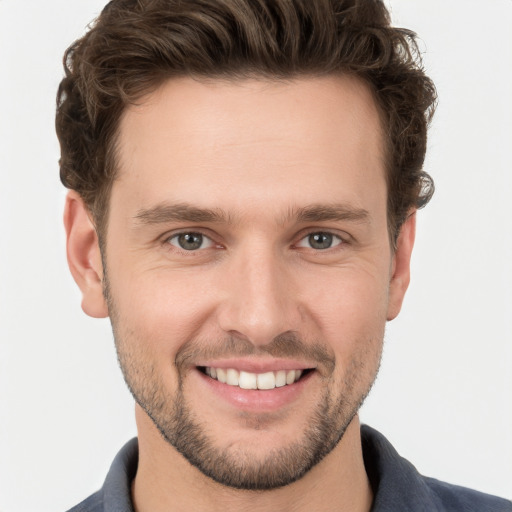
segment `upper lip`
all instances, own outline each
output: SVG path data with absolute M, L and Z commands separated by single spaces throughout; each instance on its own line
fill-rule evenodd
M 225 359 L 219 359 L 201 362 L 195 366 L 202 367 L 209 367 L 227 369 L 235 369 L 239 371 L 243 371 L 253 373 L 263 373 L 282 370 L 303 370 L 316 368 L 316 364 L 312 364 L 307 362 L 288 359 L 232 359 L 227 358 Z

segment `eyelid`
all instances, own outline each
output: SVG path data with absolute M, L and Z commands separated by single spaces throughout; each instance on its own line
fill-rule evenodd
M 181 229 L 167 233 L 161 237 L 162 244 L 167 246 L 171 245 L 174 249 L 188 254 L 211 248 L 211 247 L 220 246 L 214 239 L 212 235 L 206 233 L 207 230 L 200 228 L 190 228 L 188 229 Z M 182 248 L 177 244 L 170 243 L 172 239 L 176 239 L 182 234 L 199 234 L 203 237 L 203 241 L 207 241 L 209 242 L 207 247 L 202 247 L 193 251 L 188 251 Z
M 210 230 L 202 228 L 180 228 L 179 230 L 168 232 L 161 237 L 161 243 L 164 245 L 171 245 L 176 249 L 185 252 L 196 252 L 210 248 L 215 246 L 219 247 L 223 247 L 223 244 L 216 242 L 214 236 L 210 235 Z M 294 246 L 308 248 L 315 250 L 311 247 L 307 247 L 299 244 L 305 240 L 312 234 L 321 233 L 329 234 L 340 241 L 328 249 L 323 249 L 326 251 L 344 245 L 350 244 L 354 239 L 346 232 L 341 233 L 332 229 L 312 228 L 301 232 L 297 237 L 297 242 L 293 244 Z M 194 251 L 187 251 L 176 245 L 170 243 L 170 240 L 184 234 L 195 234 L 193 233 L 200 234 L 209 241 L 208 247 L 201 248 Z
M 340 246 L 350 244 L 353 239 L 349 234 L 344 232 L 340 233 L 341 232 L 331 229 L 313 228 L 302 232 L 297 236 L 298 241 L 294 245 L 298 247 L 303 247 L 313 249 L 304 245 L 298 245 L 305 240 L 310 236 L 314 234 L 318 234 L 322 233 L 331 235 L 334 238 L 339 240 L 339 242 L 328 249 L 324 249 L 324 251 L 328 251 L 330 249 L 334 249 Z
M 339 246 L 344 244 L 345 242 L 340 236 L 334 233 L 327 231 L 312 231 L 301 238 L 296 245 L 298 247 L 308 248 L 313 250 L 326 251 L 333 249 Z M 333 240 L 333 245 L 325 249 L 316 249 L 310 246 L 308 242 L 309 237 L 315 234 L 326 234 L 332 236 Z

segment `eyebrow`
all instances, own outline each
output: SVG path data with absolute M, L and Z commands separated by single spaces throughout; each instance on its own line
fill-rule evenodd
M 218 210 L 199 208 L 185 203 L 171 204 L 163 203 L 148 209 L 142 209 L 138 211 L 134 217 L 139 223 L 148 225 L 153 224 L 157 224 L 171 222 L 192 222 L 225 223 L 229 220 L 227 215 L 222 210 Z
M 161 203 L 151 208 L 139 210 L 134 217 L 137 222 L 144 225 L 160 224 L 171 222 L 185 222 L 230 223 L 230 215 L 221 209 L 200 208 L 186 203 L 173 204 Z M 370 215 L 367 210 L 346 204 L 314 204 L 303 207 L 292 208 L 284 218 L 284 223 L 292 221 L 300 223 L 332 221 L 347 221 L 359 223 L 370 223 Z
M 370 215 L 368 211 L 362 208 L 357 208 L 347 204 L 333 204 L 329 205 L 319 204 L 314 204 L 309 206 L 294 209 L 290 211 L 288 218 L 295 218 L 299 222 L 312 222 L 335 221 L 347 221 L 359 223 L 370 223 Z

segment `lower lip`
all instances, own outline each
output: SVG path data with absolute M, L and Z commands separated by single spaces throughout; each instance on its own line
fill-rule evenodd
M 203 383 L 215 394 L 235 407 L 241 410 L 251 412 L 274 412 L 294 402 L 304 390 L 305 386 L 308 384 L 316 371 L 309 372 L 298 381 L 290 385 L 287 385 L 269 390 L 248 390 L 222 383 L 206 375 L 197 369 L 196 371 Z

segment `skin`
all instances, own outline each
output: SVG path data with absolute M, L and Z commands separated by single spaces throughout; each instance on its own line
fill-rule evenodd
M 214 448 L 235 460 L 264 464 L 272 451 L 301 443 L 320 402 L 348 404 L 338 415 L 331 406 L 329 413 L 343 437 L 325 457 L 297 481 L 267 492 L 236 490 L 209 479 L 165 440 L 144 408 L 135 406 L 141 458 L 131 494 L 137 511 L 184 510 L 312 510 L 369 511 L 373 499 L 362 458 L 357 410 L 376 377 L 381 355 L 385 323 L 398 315 L 409 280 L 409 264 L 414 240 L 415 216 L 411 215 L 401 229 L 395 252 L 390 246 L 386 212 L 387 196 L 380 117 L 369 89 L 355 78 L 326 77 L 280 82 L 253 80 L 238 82 L 174 79 L 126 110 L 120 124 L 119 177 L 113 184 L 104 258 L 107 267 L 110 314 L 126 380 L 140 395 L 157 390 L 168 406 L 179 392 L 199 425 L 203 425 Z M 270 406 L 249 398 L 250 407 L 225 398 L 198 369 L 197 365 L 254 364 L 264 367 L 288 359 L 313 370 L 292 398 L 276 406 L 269 391 Z M 84 312 L 96 318 L 110 315 L 103 291 L 105 276 L 97 236 L 86 207 L 75 192 L 69 192 L 65 214 L 70 269 L 82 291 Z M 320 347 L 327 358 L 274 350 L 276 338 L 292 334 L 309 347 Z M 208 241 L 197 251 L 180 250 L 176 233 L 202 233 Z M 176 215 L 177 204 L 220 213 L 216 218 L 186 220 Z M 333 246 L 324 250 L 311 247 L 310 233 L 333 233 Z M 245 349 L 244 356 L 230 352 L 228 340 Z M 337 216 L 319 215 L 335 205 Z

